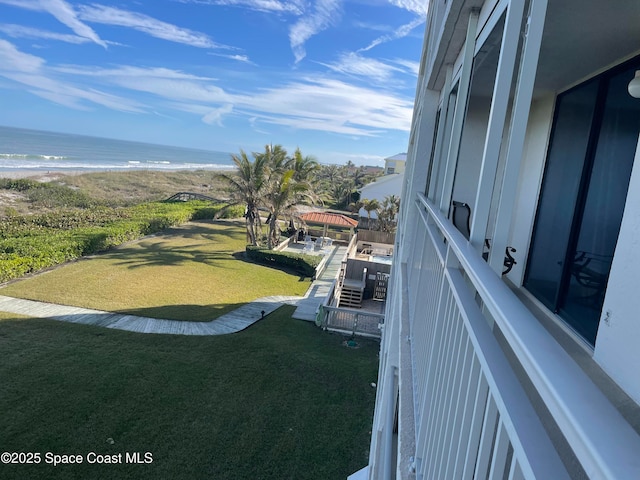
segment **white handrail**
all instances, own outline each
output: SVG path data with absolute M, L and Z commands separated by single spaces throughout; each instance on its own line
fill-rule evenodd
M 640 437 L 586 374 L 545 329 L 509 288 L 494 272 L 462 235 L 423 194 L 419 193 L 417 203 L 418 209 L 423 209 L 443 235 L 503 335 L 587 474 L 592 478 L 640 479 Z

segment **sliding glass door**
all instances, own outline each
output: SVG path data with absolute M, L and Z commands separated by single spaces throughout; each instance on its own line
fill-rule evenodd
M 621 222 L 640 126 L 640 100 L 629 96 L 626 86 L 640 67 L 640 60 L 636 60 L 601 75 L 559 96 L 557 100 L 554 123 L 524 284 L 526 288 L 549 308 L 560 315 L 578 333 L 591 343 L 595 342 L 606 286 Z

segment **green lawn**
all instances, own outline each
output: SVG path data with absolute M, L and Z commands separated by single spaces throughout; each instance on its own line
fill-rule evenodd
M 252 327 L 237 334 L 215 337 L 194 337 L 141 334 L 0 314 L 0 412 L 0 451 L 40 452 L 44 462 L 39 465 L 0 465 L 1 479 L 244 479 L 342 479 L 366 465 L 375 392 L 370 383 L 376 381 L 378 342 L 362 340 L 356 349 L 344 347 L 342 337 L 323 332 L 310 323 L 291 320 L 292 307 L 283 307 Z M 87 465 L 87 453 L 107 454 L 151 452 L 153 461 L 149 464 Z M 44 464 L 45 453 L 84 455 L 84 464 L 55 466 Z
M 95 257 L 74 262 L 40 275 L 13 283 L 0 290 L 0 294 L 43 301 L 158 318 L 199 321 L 208 321 L 259 297 L 273 295 L 304 295 L 311 281 L 277 269 L 244 261 L 245 235 L 243 223 L 236 221 L 218 221 L 213 222 L 193 222 L 178 228 L 169 229 L 162 234 L 124 245 Z

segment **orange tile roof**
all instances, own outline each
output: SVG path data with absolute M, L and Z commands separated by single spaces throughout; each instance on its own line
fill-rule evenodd
M 349 227 L 355 227 L 358 225 L 358 221 L 341 214 L 318 212 L 311 212 L 300 215 L 300 218 L 308 223 L 315 223 Z

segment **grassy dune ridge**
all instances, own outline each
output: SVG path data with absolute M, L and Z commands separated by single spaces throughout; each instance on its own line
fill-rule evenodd
M 76 192 L 91 199 L 94 204 L 116 207 L 136 205 L 143 202 L 160 201 L 180 191 L 199 193 L 222 199 L 227 198 L 223 187 L 214 177 L 215 172 L 206 170 L 188 171 L 164 171 L 141 170 L 137 171 L 101 171 L 77 174 L 66 174 L 57 172 L 32 175 L 27 178 L 54 187 L 67 187 L 68 192 Z M 42 213 L 51 210 L 48 204 L 52 203 L 53 189 L 46 191 L 44 196 L 26 192 L 0 188 L 0 217 L 21 214 Z M 25 172 L 6 172 L 6 179 L 17 179 L 26 177 Z M 2 183 L 3 174 L 0 172 L 0 187 Z

